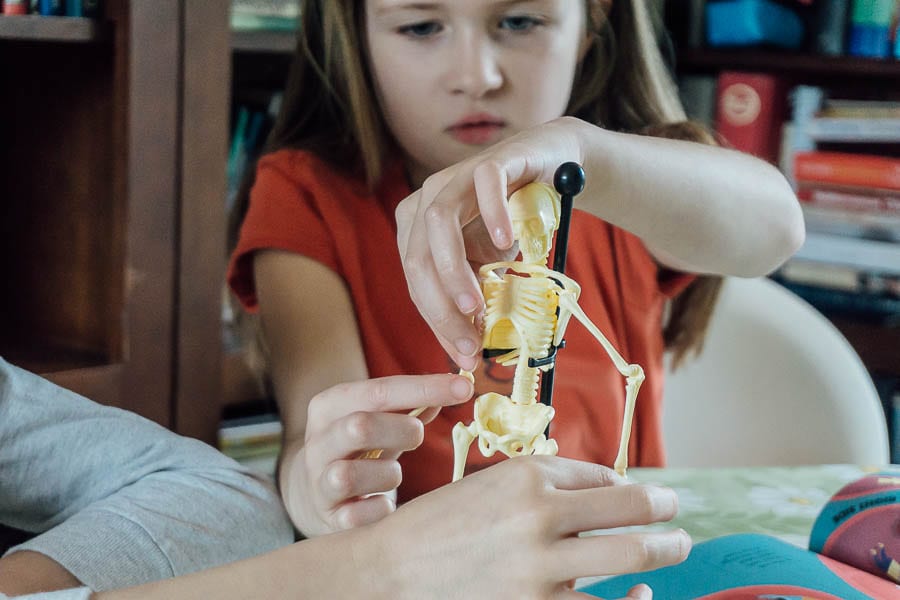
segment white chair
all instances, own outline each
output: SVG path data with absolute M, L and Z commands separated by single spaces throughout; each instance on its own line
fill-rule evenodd
M 875 386 L 856 352 L 831 322 L 805 301 L 768 278 L 749 279 L 727 278 L 710 324 L 703 352 L 698 358 L 691 358 L 673 373 L 668 368 L 664 396 L 664 432 L 669 466 L 736 466 L 846 463 L 863 464 L 888 464 L 889 455 L 885 417 Z

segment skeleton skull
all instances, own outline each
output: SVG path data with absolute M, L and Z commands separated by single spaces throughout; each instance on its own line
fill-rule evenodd
M 545 184 L 531 184 L 516 191 L 509 199 L 509 207 L 514 236 L 519 242 L 523 262 L 529 264 L 545 264 L 551 247 L 553 234 L 559 226 L 560 208 L 560 197 L 553 188 Z

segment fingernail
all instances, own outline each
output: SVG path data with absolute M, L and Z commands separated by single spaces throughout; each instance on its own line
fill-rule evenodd
M 477 360 L 473 357 L 465 356 L 461 356 L 457 358 L 456 363 L 462 370 L 472 372 L 470 371 L 474 371 L 477 366 Z
M 510 246 L 510 240 L 505 229 L 501 228 L 497 228 L 494 232 L 494 239 L 495 243 L 499 248 L 504 249 Z
M 677 513 L 678 505 L 678 497 L 676 492 L 670 488 L 658 486 L 654 486 L 655 490 L 653 496 L 653 500 L 655 511 L 659 514 L 673 514 Z
M 473 312 L 477 307 L 477 301 L 475 297 L 467 293 L 458 294 L 456 301 L 459 310 L 465 314 Z
M 676 530 L 680 533 L 681 537 L 680 541 L 682 554 L 685 556 L 689 553 L 692 547 L 693 541 L 690 535 L 683 529 Z
M 450 385 L 450 390 L 454 397 L 465 400 L 471 397 L 473 392 L 473 386 L 471 382 L 464 377 L 454 377 Z
M 456 349 L 462 354 L 466 356 L 472 356 L 475 352 L 477 348 L 476 343 L 472 340 L 468 338 L 461 338 L 455 341 L 455 345 Z

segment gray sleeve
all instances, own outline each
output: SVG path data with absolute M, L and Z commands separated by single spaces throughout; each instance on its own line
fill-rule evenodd
M 256 555 L 290 543 L 293 539 L 290 523 L 270 480 L 245 469 L 206 444 L 177 435 L 130 412 L 99 405 L 0 360 L 0 523 L 40 535 L 10 550 L 33 550 L 54 559 L 96 592 L 179 575 Z
M 67 590 L 63 590 L 52 592 L 46 592 L 10 597 L 0 593 L 0 600 L 90 600 L 92 592 L 89 588 L 82 587 Z

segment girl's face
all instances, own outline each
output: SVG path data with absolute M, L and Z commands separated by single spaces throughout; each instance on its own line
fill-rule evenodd
M 577 63 L 585 40 L 584 0 L 366 0 L 366 30 L 371 71 L 385 121 L 405 154 L 408 172 L 416 188 L 426 177 L 520 131 L 561 116 L 568 104 Z

